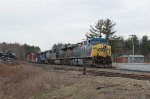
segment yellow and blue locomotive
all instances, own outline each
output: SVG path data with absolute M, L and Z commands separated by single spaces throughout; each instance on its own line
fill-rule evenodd
M 111 46 L 109 45 L 107 40 L 103 38 L 93 38 L 89 40 L 88 40 L 75 44 L 65 45 L 58 48 L 60 49 L 58 49 L 49 50 L 41 53 L 45 53 L 37 56 L 40 56 L 38 61 L 41 62 L 49 63 L 50 64 L 55 63 L 55 64 L 72 65 L 83 65 L 85 62 L 86 60 L 86 65 L 100 67 L 110 67 L 112 66 L 111 51 Z M 42 60 L 45 59 L 44 61 Z
M 108 66 L 109 68 L 112 64 L 111 53 L 111 46 L 109 45 L 107 40 L 103 38 L 94 38 L 90 41 L 92 45 L 92 47 L 91 56 L 94 64 L 101 67 L 101 65 L 105 67 Z
M 94 66 L 99 67 L 110 67 L 112 66 L 111 51 L 111 46 L 109 45 L 107 40 L 103 38 L 92 38 L 92 39 L 84 41 L 80 43 L 73 45 L 68 46 L 64 52 L 66 56 L 64 57 L 67 58 L 72 58 L 72 61 L 75 60 L 79 63 L 83 64 L 83 59 L 86 59 L 86 65 Z

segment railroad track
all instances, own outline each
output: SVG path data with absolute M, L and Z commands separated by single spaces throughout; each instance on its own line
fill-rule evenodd
M 128 78 L 140 80 L 146 80 L 150 81 L 150 74 L 149 72 L 145 72 L 141 71 L 143 72 L 138 71 L 126 70 L 111 68 L 105 69 L 107 68 L 91 68 L 87 67 L 86 71 L 88 75 L 96 76 L 100 76 L 113 77 L 117 77 Z M 67 70 L 65 71 L 69 70 L 74 71 L 72 70 L 77 71 L 83 71 L 83 67 L 72 66 L 60 65 L 50 65 L 40 64 L 36 64 L 36 66 L 41 67 L 47 70 L 49 69 L 60 70 Z
M 108 71 L 98 71 L 92 70 L 88 70 L 87 72 L 92 75 L 95 76 L 100 76 L 113 77 L 117 77 L 128 78 L 140 80 L 149 80 L 150 82 L 150 73 L 149 75 L 143 74 L 140 73 L 140 74 L 131 73 L 131 70 L 130 73 L 119 73 Z

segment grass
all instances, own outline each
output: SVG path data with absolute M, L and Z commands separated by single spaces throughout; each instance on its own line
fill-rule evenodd
M 125 78 L 117 77 L 92 76 L 88 75 L 81 75 L 81 72 L 77 71 L 71 71 L 57 70 L 49 69 L 49 71 L 47 71 L 39 67 L 28 65 L 22 64 L 15 66 L 9 66 L 2 64 L 0 64 L 0 99 L 146 99 L 150 98 L 150 82 L 148 81 L 137 80 Z M 101 87 L 98 90 L 97 87 Z
M 51 90 L 55 89 L 57 86 L 55 85 L 69 84 L 67 85 L 71 84 L 71 81 L 68 81 L 67 78 L 67 74 L 62 75 L 61 73 L 49 72 L 47 72 L 41 69 L 42 68 L 34 67 L 26 65 L 13 66 L 1 65 L 0 68 L 0 99 L 27 99 L 31 97 L 33 95 L 38 93 L 42 91 Z
M 79 83 L 75 83 L 69 86 L 63 86 L 63 85 L 59 88 L 55 90 L 47 92 L 41 93 L 36 96 L 32 97 L 32 99 L 94 99 L 91 97 L 95 96 L 93 95 L 98 93 L 97 92 L 94 87 L 95 86 L 90 86 L 92 85 L 91 82 L 88 83 L 84 81 L 85 82 L 80 82 L 80 85 Z

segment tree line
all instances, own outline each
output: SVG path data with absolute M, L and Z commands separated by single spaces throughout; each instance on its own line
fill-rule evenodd
M 117 24 L 113 21 L 109 19 L 99 19 L 94 25 L 90 25 L 90 29 L 89 30 L 85 35 L 85 36 L 87 40 L 95 37 L 102 38 L 106 38 L 109 42 L 112 48 L 112 56 L 114 57 L 123 55 L 127 55 L 132 54 L 132 47 L 134 42 L 135 50 L 134 54 L 140 54 L 144 55 L 146 60 L 150 59 L 150 40 L 148 36 L 146 35 L 140 38 L 139 38 L 135 35 L 131 37 L 130 35 L 127 39 L 123 38 L 125 37 L 117 36 L 116 32 L 117 32 L 114 28 L 116 25 Z M 27 44 L 20 45 L 22 44 L 17 43 L 11 44 L 13 43 L 8 43 L 2 42 L 4 43 L 0 43 L 0 51 L 3 52 L 10 51 L 15 52 L 18 58 L 23 60 L 26 59 L 26 58 L 29 53 L 36 52 L 41 52 L 40 47 L 36 46 L 32 46 Z M 71 45 L 69 44 L 65 44 L 59 43 L 61 44 L 54 44 L 52 48 L 53 49 L 59 49 L 63 46 Z
M 16 43 L 10 43 L 2 42 L 4 43 L 0 43 L 0 52 L 4 52 L 2 53 L 9 52 L 14 52 L 16 54 L 17 58 L 21 60 L 25 60 L 26 59 L 28 54 L 30 53 L 37 52 L 41 51 L 39 47 L 37 46 L 33 46 L 26 44 L 20 45 L 22 44 Z

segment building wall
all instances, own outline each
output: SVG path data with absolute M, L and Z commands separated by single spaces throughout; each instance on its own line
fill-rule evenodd
M 116 57 L 116 62 L 119 63 L 128 63 L 128 58 L 126 57 L 118 57 L 117 59 Z
M 144 57 L 138 57 L 134 56 L 136 57 L 130 56 L 128 58 L 128 62 L 131 63 L 144 63 Z
M 144 63 L 144 56 L 142 55 L 125 55 L 121 57 L 118 57 L 114 60 L 118 63 Z

